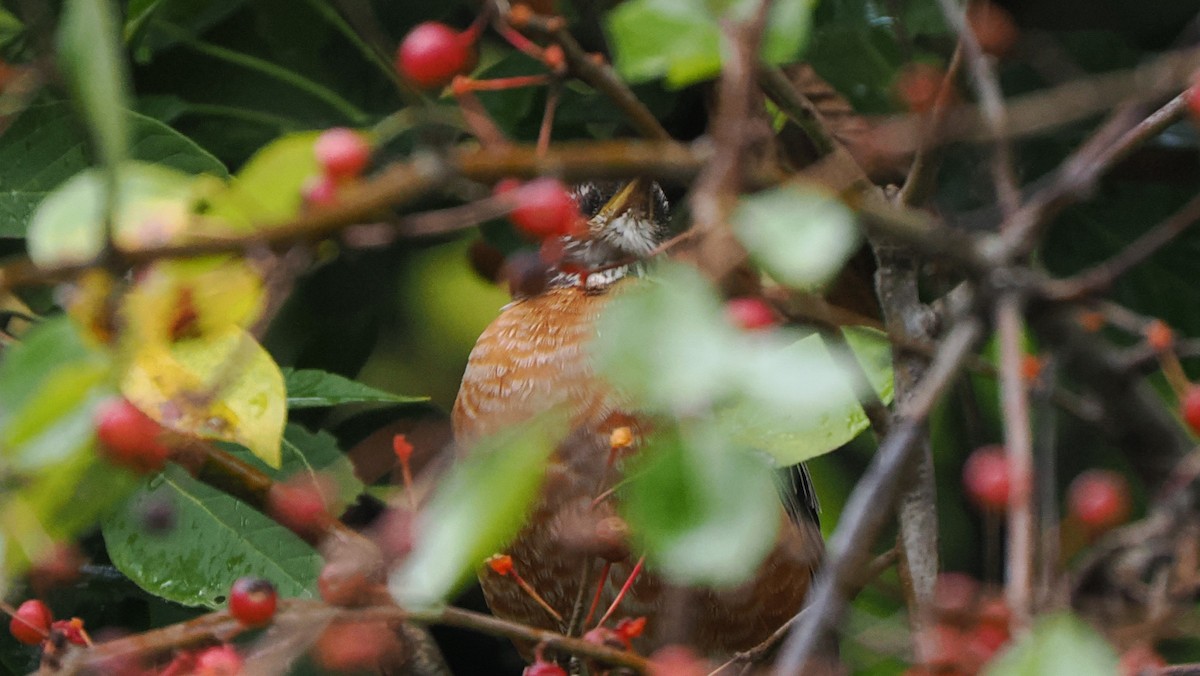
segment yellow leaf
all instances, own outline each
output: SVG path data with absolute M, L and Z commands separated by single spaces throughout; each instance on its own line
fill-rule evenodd
M 279 467 L 281 439 L 286 418 L 286 394 L 283 376 L 270 355 L 243 329 L 230 326 L 220 332 L 174 343 L 144 342 L 135 346 L 131 364 L 121 384 L 121 392 L 139 408 L 166 427 L 186 434 L 240 443 L 272 467 Z
M 124 308 L 130 339 L 136 346 L 145 343 L 165 343 L 184 338 L 194 338 L 222 332 L 232 326 L 246 327 L 260 316 L 263 297 L 263 284 L 260 276 L 244 259 L 207 258 L 190 260 L 159 261 L 141 273 L 135 285 L 126 298 Z

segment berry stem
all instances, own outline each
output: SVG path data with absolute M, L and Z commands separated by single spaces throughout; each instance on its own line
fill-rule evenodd
M 418 509 L 417 499 L 414 487 L 414 483 L 409 458 L 403 456 L 400 460 L 402 479 L 408 501 L 411 511 L 415 514 Z
M 615 612 L 623 599 L 631 588 L 643 567 L 645 558 L 643 555 L 637 562 L 618 594 L 614 599 L 612 603 L 599 621 L 596 626 L 601 628 Z
M 468 78 L 457 76 L 451 86 L 452 91 L 458 102 L 464 118 L 469 127 L 484 147 L 504 146 L 508 144 L 508 140 L 474 94 L 467 88 L 463 88 L 462 82 L 469 82 Z
M 596 585 L 596 590 L 590 607 L 582 624 L 586 626 L 590 624 L 596 612 L 611 569 L 611 562 L 606 561 L 603 566 Z
M 1186 396 L 1192 385 L 1186 374 L 1174 349 L 1168 349 L 1158 352 L 1158 359 L 1165 378 L 1178 399 L 1182 401 Z
M 554 119 L 559 101 L 560 88 L 556 79 L 550 86 L 548 92 L 546 105 L 537 141 L 536 150 L 537 157 L 543 157 L 548 150 L 551 139 Z
M 545 610 L 560 623 L 563 622 L 563 617 L 527 582 L 514 570 L 511 573 L 514 580 L 519 586 L 524 591 L 540 606 Z
M 454 83 L 455 93 L 470 91 L 476 92 L 481 91 L 501 91 L 519 88 L 545 85 L 551 83 L 551 76 L 543 74 L 539 75 L 516 76 L 486 80 L 479 80 L 463 77 Z
M 518 50 L 541 62 L 545 62 L 544 50 L 520 33 L 504 22 L 499 20 L 494 23 L 494 28 L 500 36 Z

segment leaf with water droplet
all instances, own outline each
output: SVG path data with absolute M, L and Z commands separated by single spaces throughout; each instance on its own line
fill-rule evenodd
M 148 485 L 133 495 L 119 512 L 104 522 L 102 530 L 113 564 L 138 585 L 156 596 L 189 606 L 220 607 L 234 580 L 248 575 L 270 579 L 282 597 L 312 597 L 322 560 L 314 549 L 289 530 L 230 495 L 199 482 L 178 466 L 170 464 L 155 487 Z M 144 505 L 156 501 L 168 501 L 175 515 L 174 527 L 162 533 L 147 534 L 143 523 Z

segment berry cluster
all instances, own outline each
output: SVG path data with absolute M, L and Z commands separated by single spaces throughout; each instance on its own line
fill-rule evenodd
M 30 599 L 23 602 L 13 613 L 9 625 L 10 633 L 20 643 L 31 646 L 69 643 L 80 646 L 90 646 L 92 642 L 84 628 L 84 622 L 80 619 L 54 620 L 52 612 L 44 602 L 38 599 Z

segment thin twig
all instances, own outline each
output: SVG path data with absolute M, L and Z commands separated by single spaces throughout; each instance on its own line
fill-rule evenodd
M 1185 94 L 1180 94 L 1114 140 L 1087 144 L 1062 163 L 1052 184 L 1036 194 L 1019 210 L 1007 218 L 1009 225 L 1003 229 L 1002 236 L 1010 255 L 1020 255 L 1032 249 L 1038 235 L 1048 222 L 1064 208 L 1086 197 L 1100 177 L 1144 143 L 1156 136 L 1186 112 Z
M 293 599 L 281 601 L 274 622 L 310 622 L 355 623 L 374 621 L 399 622 L 460 627 L 490 635 L 542 645 L 570 654 L 595 659 L 605 664 L 630 668 L 642 673 L 647 672 L 649 663 L 634 652 L 623 651 L 488 615 L 452 607 L 446 607 L 427 610 L 406 610 L 389 603 L 351 609 L 330 607 L 319 601 Z M 99 644 L 89 650 L 76 652 L 64 665 L 62 675 L 75 674 L 89 667 L 102 665 L 106 660 L 139 654 L 160 653 L 171 649 L 192 646 L 214 640 L 224 641 L 242 632 L 244 627 L 223 609 L 188 621 Z
M 570 33 L 561 17 L 551 18 L 534 16 L 517 28 L 530 30 L 551 40 L 562 48 L 570 74 L 591 86 L 606 96 L 622 111 L 633 126 L 644 138 L 655 140 L 669 140 L 671 136 L 639 98 L 616 74 L 608 64 L 585 51 Z
M 968 317 L 960 321 L 946 337 L 918 390 L 898 412 L 890 435 L 884 440 L 866 473 L 849 496 L 837 528 L 830 539 L 828 562 L 815 581 L 805 616 L 793 626 L 773 673 L 779 676 L 790 676 L 801 671 L 829 632 L 837 627 L 847 602 L 846 593 L 858 573 L 864 566 L 872 544 L 889 517 L 900 483 L 905 477 L 926 419 L 945 391 L 958 375 L 966 359 L 983 333 L 983 326 L 976 318 Z
M 1168 244 L 1200 220 L 1200 197 L 1195 197 L 1174 214 L 1143 234 L 1112 257 L 1067 279 L 1053 281 L 1045 286 L 1046 295 L 1055 300 L 1074 301 L 1105 291 L 1118 279 Z

